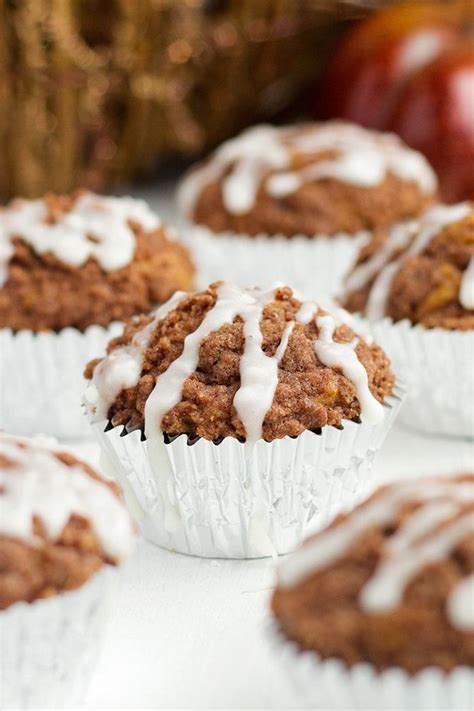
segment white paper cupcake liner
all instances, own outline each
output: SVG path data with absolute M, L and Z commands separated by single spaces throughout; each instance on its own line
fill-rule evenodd
M 88 361 L 103 354 L 109 340 L 122 332 L 124 326 L 116 322 L 107 327 L 91 326 L 83 332 L 73 328 L 66 328 L 57 333 L 47 332 L 36 333 L 29 330 L 14 332 L 10 329 L 0 329 L 0 428 L 14 434 L 28 436 L 41 433 L 65 439 L 91 436 L 90 429 L 82 407 L 84 386 L 83 371 Z
M 269 622 L 267 633 L 283 670 L 292 678 L 299 705 L 304 708 L 338 711 L 471 711 L 474 707 L 474 669 L 462 665 L 449 674 L 431 666 L 411 677 L 403 669 L 395 667 L 379 673 L 369 663 L 360 663 L 349 668 L 341 661 L 336 659 L 323 660 L 314 652 L 301 652 L 295 643 L 289 641 L 279 632 L 275 622 Z
M 395 372 L 402 378 L 407 390 L 406 402 L 400 415 L 399 421 L 409 427 L 428 434 L 470 438 L 474 438 L 474 331 L 452 331 L 440 328 L 426 329 L 405 320 L 394 323 L 389 317 L 368 324 L 374 339 L 385 351 L 390 358 Z
M 373 486 L 371 473 L 373 460 L 399 409 L 402 392 L 399 387 L 396 394 L 386 399 L 384 420 L 376 426 L 346 422 L 342 431 L 326 426 L 320 435 L 307 431 L 294 439 L 286 438 L 268 443 L 260 440 L 252 451 L 232 437 L 226 438 L 218 445 L 202 439 L 189 447 L 186 436 L 180 436 L 170 444 L 143 442 L 139 431 L 122 436 L 120 427 L 104 432 L 104 423 L 93 425 L 103 453 L 101 465 L 104 472 L 116 478 L 123 490 L 129 507 L 138 519 L 146 538 L 167 549 L 202 557 L 253 558 L 285 553 L 293 550 L 307 532 L 325 523 L 339 511 L 366 495 Z
M 280 235 L 271 236 L 261 235 L 255 237 L 229 232 L 215 234 L 203 227 L 188 224 L 181 229 L 182 238 L 193 254 L 194 260 L 198 267 L 198 287 L 205 288 L 211 283 L 220 280 L 230 281 L 240 286 L 253 287 L 257 284 L 262 287 L 271 287 L 277 282 L 291 285 L 293 289 L 304 294 L 307 299 L 321 296 L 334 296 L 340 291 L 344 278 L 350 269 L 362 245 L 368 238 L 369 232 L 360 232 L 353 235 L 339 233 L 333 236 L 319 235 L 310 237 L 299 235 L 290 238 Z
M 117 573 L 111 566 L 105 566 L 91 580 L 76 590 L 31 603 L 17 603 L 0 613 L 0 708 L 64 708 L 79 703 L 86 689 L 87 679 L 99 650 L 106 619 L 107 606 Z

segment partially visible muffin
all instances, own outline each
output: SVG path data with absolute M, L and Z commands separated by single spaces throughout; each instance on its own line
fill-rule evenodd
M 58 331 L 66 327 L 74 327 L 82 331 L 92 324 L 105 326 L 115 320 L 123 320 L 136 313 L 144 312 L 165 301 L 177 290 L 190 288 L 193 276 L 193 266 L 186 248 L 170 238 L 170 233 L 144 202 L 127 197 L 119 198 L 101 196 L 86 192 L 79 192 L 69 196 L 48 195 L 42 200 L 15 200 L 0 211 L 0 327 L 38 331 L 49 330 Z
M 451 206 L 437 205 L 427 210 L 420 219 L 396 226 L 389 231 L 379 231 L 367 245 L 362 248 L 355 266 L 346 281 L 343 303 L 348 310 L 362 313 L 375 320 L 387 315 L 395 321 L 406 319 L 429 328 L 438 327 L 449 329 L 469 330 L 474 328 L 474 206 L 471 202 Z
M 215 233 L 227 231 L 250 235 L 333 235 L 339 233 L 354 234 L 362 230 L 370 230 L 418 215 L 435 197 L 437 186 L 435 174 L 424 157 L 408 147 L 394 135 L 375 132 L 346 122 L 332 121 L 325 123 L 312 123 L 283 127 L 264 125 L 252 127 L 239 136 L 224 143 L 202 164 L 193 169 L 183 182 L 179 196 L 181 208 L 191 222 L 205 226 Z
M 130 553 L 134 540 L 134 527 L 128 514 L 119 497 L 117 485 L 104 480 L 89 466 L 71 455 L 36 439 L 31 440 L 0 433 L 0 611 L 20 601 L 32 602 L 81 587 L 105 565 L 116 565 Z
M 312 650 L 322 659 L 337 658 L 349 666 L 368 661 L 377 671 L 396 666 L 411 674 L 430 666 L 447 672 L 461 665 L 474 667 L 474 474 L 466 474 L 451 478 L 441 477 L 395 483 L 381 488 L 351 512 L 338 516 L 330 526 L 310 538 L 280 566 L 277 588 L 272 598 L 272 609 L 282 633 L 302 650 Z
M 287 286 L 269 290 L 241 289 L 225 283 L 215 283 L 203 292 L 177 295 L 163 312 L 130 320 L 122 335 L 108 344 L 108 357 L 90 362 L 84 374 L 92 383 L 86 393 L 86 402 L 93 420 L 109 419 L 113 426 L 126 426 L 129 430 L 142 429 L 146 433 L 163 431 L 172 437 L 185 433 L 192 440 L 196 438 L 219 441 L 227 437 L 250 441 L 269 441 L 328 426 L 342 427 L 342 420 L 383 419 L 381 404 L 392 391 L 394 380 L 388 359 L 380 348 L 357 337 L 348 325 L 312 302 L 302 303 Z

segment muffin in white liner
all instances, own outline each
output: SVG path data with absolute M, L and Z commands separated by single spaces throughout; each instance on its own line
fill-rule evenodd
M 128 513 L 119 498 L 116 486 L 106 481 L 87 465 L 43 438 L 30 439 L 0 434 L 0 618 L 0 667 L 2 708 L 66 707 L 84 691 L 88 669 L 98 649 L 111 591 L 119 566 L 133 548 L 135 529 Z
M 313 302 L 301 303 L 288 288 L 276 288 L 267 292 L 220 283 L 199 294 L 177 295 L 151 317 L 130 323 L 124 337 L 109 347 L 107 358 L 90 363 L 85 401 L 101 447 L 103 470 L 117 478 L 147 538 L 164 547 L 185 553 L 213 557 L 257 557 L 291 551 L 305 531 L 320 524 L 369 489 L 372 461 L 401 405 L 401 387 L 393 388 L 393 377 L 383 351 L 358 339 L 344 322 L 341 310 L 333 317 Z
M 473 235 L 474 213 L 472 202 L 448 206 L 439 205 L 429 209 L 420 219 L 396 227 L 380 242 L 375 241 L 364 249 L 358 264 L 347 279 L 343 302 L 352 311 L 360 310 L 364 315 L 357 321 L 370 329 L 376 340 L 386 351 L 407 387 L 408 397 L 400 419 L 405 424 L 427 434 L 474 438 L 474 244 Z
M 373 230 L 417 215 L 435 197 L 437 181 L 433 171 L 423 156 L 407 147 L 393 135 L 377 133 L 342 121 L 332 121 L 325 124 L 309 123 L 294 126 L 278 127 L 267 125 L 255 126 L 223 144 L 202 164 L 193 169 L 182 182 L 178 192 L 178 204 L 185 223 L 182 232 L 200 268 L 204 285 L 222 277 L 243 286 L 268 286 L 279 279 L 291 284 L 310 297 L 336 293 L 358 250 Z
M 83 372 L 86 363 L 98 353 L 103 353 L 109 340 L 123 331 L 123 325 L 117 322 L 107 327 L 91 326 L 83 332 L 73 328 L 66 328 L 57 333 L 25 330 L 14 332 L 10 329 L 0 329 L 0 428 L 21 435 L 31 435 L 38 432 L 66 439 L 85 438 L 90 436 L 90 429 L 82 406 L 84 385 Z
M 291 556 L 280 565 L 277 586 L 272 602 L 274 621 L 268 625 L 270 641 L 287 674 L 292 677 L 302 706 L 309 708 L 354 709 L 456 709 L 468 711 L 474 702 L 474 570 L 472 566 L 472 547 L 474 543 L 474 474 L 397 482 L 381 488 L 364 503 L 309 539 Z
M 81 410 L 81 387 L 83 367 L 94 353 L 102 352 L 107 341 L 118 332 L 118 322 L 167 300 L 176 289 L 190 287 L 193 268 L 186 249 L 180 245 L 144 202 L 128 198 L 112 198 L 84 192 L 69 196 L 48 195 L 40 200 L 15 200 L 0 211 L 0 428 L 26 435 L 41 432 L 65 438 L 87 436 L 89 431 Z

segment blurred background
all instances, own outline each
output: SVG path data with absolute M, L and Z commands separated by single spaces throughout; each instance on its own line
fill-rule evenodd
M 63 193 L 82 186 L 97 190 L 113 190 L 147 179 L 149 183 L 201 156 L 218 143 L 256 120 L 286 122 L 297 119 L 343 117 L 374 128 L 396 131 L 410 144 L 424 152 L 439 173 L 445 199 L 452 201 L 474 196 L 474 62 L 472 1 L 416 2 L 407 3 L 323 0 L 0 0 L 0 201 L 16 195 L 35 197 L 51 190 Z

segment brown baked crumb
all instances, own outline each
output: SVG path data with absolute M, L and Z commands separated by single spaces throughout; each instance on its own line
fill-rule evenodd
M 327 425 L 339 427 L 344 419 L 357 421 L 361 413 L 353 384 L 339 371 L 323 366 L 315 355 L 313 342 L 318 332 L 314 320 L 307 325 L 296 323 L 279 367 L 279 382 L 272 405 L 263 422 L 263 438 L 268 441 L 288 436 L 296 436 L 305 430 L 316 430 Z M 184 383 L 181 400 L 163 419 L 162 429 L 170 435 L 185 434 L 212 440 L 228 437 L 245 438 L 245 430 L 232 404 L 234 396 L 240 385 L 240 361 L 244 345 L 242 320 L 238 316 L 234 321 L 209 334 L 201 343 L 197 369 Z M 122 391 L 110 408 L 108 415 L 114 426 L 127 425 L 128 429 L 144 428 L 145 403 L 153 388 L 156 380 L 182 352 L 185 337 L 196 330 L 206 314 L 215 304 L 218 284 L 213 284 L 205 291 L 187 296 L 157 326 L 143 356 L 141 377 L 137 386 Z M 260 326 L 263 337 L 263 351 L 269 355 L 275 354 L 287 322 L 293 320 L 301 304 L 288 287 L 277 289 L 275 297 L 265 308 Z M 367 371 L 370 390 L 382 402 L 393 389 L 394 379 L 388 359 L 380 348 L 360 339 L 355 351 Z M 109 343 L 108 352 L 130 343 L 134 333 L 150 322 L 151 318 L 144 316 L 128 323 L 122 336 Z M 347 325 L 340 325 L 335 332 L 336 341 L 351 341 L 355 335 Z M 100 359 L 88 364 L 84 375 L 90 379 Z
M 382 557 L 385 544 L 420 506 L 415 498 L 402 506 L 389 526 L 371 525 L 360 535 L 355 538 L 342 557 L 329 565 L 313 572 L 293 587 L 277 586 L 270 604 L 283 635 L 298 644 L 300 650 L 314 650 L 321 659 L 337 658 L 343 660 L 348 666 L 367 661 L 378 670 L 399 666 L 411 674 L 431 665 L 447 671 L 461 665 L 474 666 L 474 633 L 459 630 L 451 624 L 446 612 L 447 598 L 457 583 L 474 572 L 474 535 L 468 535 L 445 557 L 438 561 L 426 562 L 407 585 L 401 601 L 395 608 L 385 612 L 369 613 L 362 609 L 359 602 L 360 593 L 367 581 L 372 577 L 377 564 Z M 352 513 L 339 515 L 330 528 L 350 519 Z M 463 503 L 463 514 L 470 511 L 474 514 L 474 501 Z M 474 475 L 463 475 L 455 479 L 474 482 Z M 381 495 L 385 488 L 381 488 L 363 506 Z M 317 534 L 302 545 L 307 545 L 317 541 Z
M 459 300 L 459 290 L 462 276 L 474 254 L 474 208 L 468 216 L 447 226 L 439 231 L 419 255 L 404 255 L 390 288 L 384 314 L 395 321 L 406 319 L 430 328 L 435 327 L 450 329 L 468 330 L 474 328 L 474 312 L 463 307 Z M 344 306 L 351 312 L 364 312 L 374 280 L 373 278 L 365 287 L 347 294 L 343 300 Z M 387 233 L 380 230 L 360 252 L 356 266 L 365 263 L 370 257 L 378 252 L 387 239 Z M 399 251 L 393 255 L 394 259 L 400 256 Z
M 106 273 L 92 257 L 81 267 L 72 267 L 60 261 L 51 252 L 38 256 L 19 234 L 14 240 L 14 253 L 8 265 L 8 276 L 4 286 L 0 288 L 0 327 L 8 327 L 14 330 L 27 329 L 35 331 L 57 330 L 72 326 L 82 331 L 92 324 L 106 326 L 115 320 L 125 320 L 134 314 L 147 311 L 157 304 L 164 302 L 177 290 L 191 288 L 194 270 L 189 254 L 184 246 L 169 239 L 166 227 L 162 226 L 151 232 L 144 231 L 137 223 L 129 222 L 136 238 L 136 248 L 133 261 L 125 267 Z M 77 193 L 72 196 L 47 195 L 45 199 L 48 209 L 48 222 L 53 222 L 70 209 L 81 193 Z

